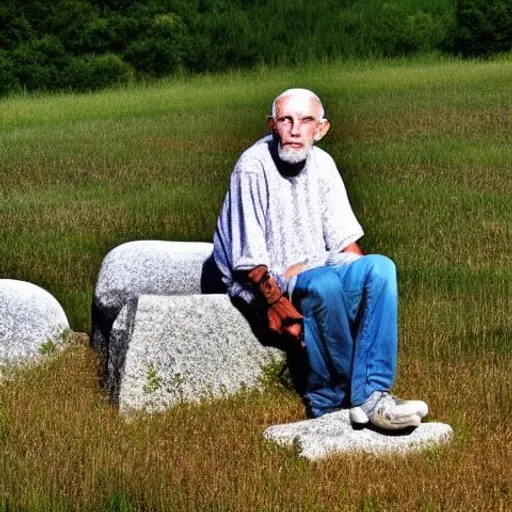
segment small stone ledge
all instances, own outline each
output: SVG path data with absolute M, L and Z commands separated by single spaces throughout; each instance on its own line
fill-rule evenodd
M 144 295 L 131 302 L 124 308 L 113 326 L 109 349 L 108 384 L 111 399 L 118 404 L 121 414 L 141 409 L 151 412 L 162 411 L 183 401 L 196 402 L 206 398 L 215 398 L 229 395 L 241 390 L 259 387 L 265 365 L 283 357 L 282 351 L 262 346 L 253 334 L 247 321 L 224 294 L 206 295 L 162 296 Z
M 448 424 L 429 422 L 423 423 L 411 432 L 399 434 L 395 433 L 383 434 L 367 428 L 359 429 L 354 429 L 351 424 L 348 410 L 342 410 L 334 413 L 327 414 L 319 418 L 292 423 L 272 426 L 266 429 L 263 435 L 265 439 L 274 441 L 282 446 L 299 446 L 299 455 L 313 461 L 335 454 L 350 452 L 361 452 L 378 455 L 391 454 L 404 454 L 432 447 L 449 442 L 453 435 L 453 430 Z

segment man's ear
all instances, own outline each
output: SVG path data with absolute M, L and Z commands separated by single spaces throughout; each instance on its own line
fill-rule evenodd
M 319 123 L 318 127 L 314 136 L 314 140 L 316 141 L 320 141 L 328 132 L 330 128 L 330 122 L 326 119 L 322 119 Z
M 267 125 L 268 129 L 271 133 L 275 133 L 276 128 L 276 124 L 275 120 L 272 116 L 268 116 L 267 119 Z

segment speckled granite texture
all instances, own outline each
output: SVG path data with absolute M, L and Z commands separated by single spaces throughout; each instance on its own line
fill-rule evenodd
M 92 307 L 92 345 L 102 359 L 104 371 L 106 373 L 109 340 L 113 323 L 124 306 L 130 301 L 141 295 L 178 295 L 208 293 L 221 293 L 225 291 L 212 257 L 213 244 L 200 242 L 146 241 L 131 241 L 113 249 L 105 256 L 98 274 Z
M 122 413 L 143 408 L 150 412 L 163 410 L 182 401 L 196 402 L 202 399 L 226 396 L 243 389 L 258 387 L 263 367 L 274 359 L 284 357 L 280 351 L 262 346 L 255 337 L 246 321 L 225 294 L 207 295 L 163 296 L 144 295 L 131 302 L 125 307 L 113 326 L 109 354 L 109 389 L 113 400 L 118 402 Z
M 57 347 L 62 342 L 64 334 L 69 331 L 69 324 L 65 313 L 60 305 L 52 295 L 43 289 L 31 283 L 16 280 L 2 279 L 0 283 L 0 365 L 18 364 L 30 360 L 37 359 L 43 353 Z
M 454 434 L 452 429 L 448 424 L 429 422 L 423 423 L 411 432 L 396 434 L 384 434 L 366 428 L 354 430 L 350 422 L 348 410 L 344 410 L 333 413 L 327 414 L 319 418 L 292 423 L 272 426 L 266 429 L 263 438 L 274 441 L 283 446 L 297 446 L 300 455 L 311 460 L 320 459 L 334 454 L 348 452 L 363 452 L 378 455 L 395 453 L 404 454 L 448 442 Z

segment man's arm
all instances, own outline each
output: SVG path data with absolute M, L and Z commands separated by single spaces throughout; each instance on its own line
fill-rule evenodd
M 321 175 L 322 181 L 323 207 L 323 215 L 322 217 L 324 236 L 327 251 L 332 251 L 353 252 L 360 255 L 358 246 L 354 246 L 353 243 L 357 242 L 364 234 L 363 230 L 354 214 L 341 176 L 334 162 L 331 157 L 327 156 L 321 163 L 323 172 Z
M 342 252 L 351 252 L 360 255 L 364 255 L 364 253 L 356 242 L 353 242 L 343 249 Z
M 287 268 L 284 274 L 284 278 L 288 279 L 302 272 L 308 266 L 303 263 L 297 263 Z M 343 249 L 341 252 L 349 252 L 360 255 L 364 255 L 364 253 L 356 242 L 353 242 Z
M 267 200 L 265 179 L 258 166 L 258 162 L 252 160 L 248 161 L 238 162 L 231 177 L 229 190 L 227 195 L 219 218 L 217 230 L 220 240 L 219 247 L 226 255 L 226 265 L 232 274 L 247 272 L 259 264 L 268 265 L 269 260 L 266 237 L 266 212 L 268 205 Z

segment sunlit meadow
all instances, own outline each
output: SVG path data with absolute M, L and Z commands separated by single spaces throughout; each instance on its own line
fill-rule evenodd
M 400 357 L 396 393 L 428 401 L 432 419 L 452 424 L 456 435 L 451 445 L 408 456 L 380 457 L 352 454 L 312 463 L 262 440 L 261 433 L 270 424 L 306 418 L 300 400 L 293 392 L 277 385 L 262 393 L 246 393 L 229 399 L 193 406 L 185 404 L 164 414 L 123 421 L 98 387 L 96 358 L 83 334 L 78 336 L 65 353 L 0 385 L 0 510 L 207 510 L 212 511 L 259 510 L 512 510 L 511 428 L 512 404 L 512 252 L 512 64 L 506 60 L 491 62 L 429 60 L 329 64 L 291 69 L 261 68 L 253 72 L 180 79 L 88 95 L 12 97 L 0 102 L 0 278 L 24 279 L 43 286 L 61 302 L 76 332 L 90 332 L 89 311 L 96 274 L 107 251 L 125 241 L 143 239 L 210 241 L 234 161 L 242 150 L 265 132 L 265 118 L 272 98 L 290 85 L 312 88 L 323 98 L 333 129 L 322 145 L 337 160 L 356 213 L 367 232 L 361 244 L 366 252 L 380 252 L 394 258 L 399 270 L 400 308 Z

